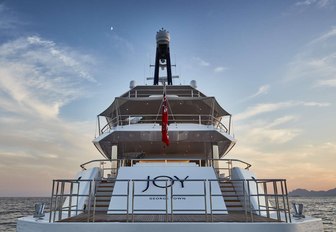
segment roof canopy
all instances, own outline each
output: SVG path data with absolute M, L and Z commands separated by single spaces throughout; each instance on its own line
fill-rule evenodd
M 99 116 L 103 116 L 113 118 L 119 115 L 135 115 L 139 116 L 153 114 L 151 115 L 155 115 L 161 112 L 161 106 L 163 99 L 163 97 L 154 96 L 156 97 L 137 97 L 133 98 L 125 97 L 117 97 L 114 101 L 106 110 L 102 112 Z M 169 96 L 168 94 L 167 98 L 169 109 L 169 113 L 173 115 L 176 114 L 184 114 L 188 115 L 192 114 L 197 115 L 212 115 L 215 117 L 220 117 L 225 116 L 230 114 L 221 107 L 218 103 L 214 97 L 185 97 Z

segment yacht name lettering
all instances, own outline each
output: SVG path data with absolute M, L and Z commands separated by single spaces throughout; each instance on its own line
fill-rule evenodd
M 186 176 L 184 179 L 180 179 L 180 178 L 176 176 L 172 177 L 164 175 L 159 175 L 161 176 L 156 176 L 155 178 L 151 179 L 150 176 L 147 176 L 146 187 L 142 192 L 143 192 L 147 191 L 150 185 L 150 183 L 151 181 L 153 185 L 159 188 L 166 188 L 170 187 L 177 181 L 181 183 L 181 187 L 184 188 L 184 181 L 190 176 Z M 169 182 L 171 183 L 168 183 Z

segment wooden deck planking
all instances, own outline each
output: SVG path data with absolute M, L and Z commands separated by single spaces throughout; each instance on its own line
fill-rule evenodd
M 135 214 L 133 219 L 132 215 L 120 214 L 96 214 L 94 217 L 94 222 L 132 222 L 134 219 L 134 222 L 188 222 L 280 222 L 274 219 L 256 215 L 253 215 L 253 219 L 250 214 L 245 215 L 245 213 L 230 213 L 228 214 L 215 214 L 211 215 L 193 214 L 174 214 L 173 217 L 169 214 L 168 215 L 162 214 Z M 61 222 L 84 222 L 88 221 L 88 217 L 87 212 L 79 215 L 69 218 L 61 220 Z M 89 222 L 93 222 L 93 217 L 91 214 Z

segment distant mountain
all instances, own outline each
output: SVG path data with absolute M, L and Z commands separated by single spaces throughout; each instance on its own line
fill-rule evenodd
M 296 189 L 290 192 L 289 191 L 289 196 L 298 196 L 307 197 L 330 196 L 336 196 L 336 188 L 325 191 L 311 191 L 304 189 Z

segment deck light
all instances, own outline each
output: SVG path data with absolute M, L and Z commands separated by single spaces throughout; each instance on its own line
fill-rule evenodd
M 294 212 L 293 217 L 300 219 L 301 218 L 305 218 L 305 216 L 303 214 L 303 204 L 293 203 L 292 203 L 295 214 Z
M 45 207 L 45 203 L 36 203 L 35 206 L 35 211 L 33 217 L 35 218 L 39 218 L 39 219 L 44 217 L 45 215 L 44 211 Z

